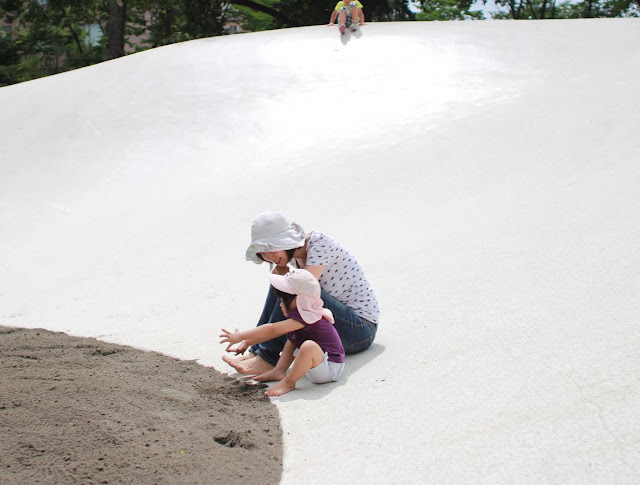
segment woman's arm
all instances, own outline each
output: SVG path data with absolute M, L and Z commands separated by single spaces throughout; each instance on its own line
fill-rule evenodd
M 319 280 L 324 270 L 325 266 L 323 265 L 308 265 L 303 268 L 313 274 L 316 279 Z
M 247 330 L 239 332 L 231 332 L 225 329 L 222 329 L 221 339 L 220 343 L 227 343 L 226 352 L 244 353 L 250 346 L 267 341 L 293 331 L 303 328 L 303 324 L 293 319 L 289 319 L 282 321 L 263 325 Z M 230 348 L 234 344 L 241 344 L 234 348 Z

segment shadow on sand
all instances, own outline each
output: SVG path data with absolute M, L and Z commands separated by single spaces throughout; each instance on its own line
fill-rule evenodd
M 286 402 L 300 399 L 309 400 L 316 400 L 321 399 L 328 395 L 334 389 L 348 384 L 348 382 L 359 369 L 381 355 L 385 351 L 385 347 L 374 342 L 369 349 L 360 353 L 346 356 L 345 364 L 345 368 L 342 376 L 338 382 L 317 385 L 312 383 L 307 379 L 303 378 L 298 381 L 295 392 L 290 392 L 282 396 L 271 398 Z
M 341 43 L 344 45 L 348 44 L 352 37 L 358 38 L 358 39 L 362 37 L 362 32 L 360 28 L 358 28 L 354 31 L 353 31 L 349 29 L 346 30 L 344 34 L 339 34 L 340 36 Z

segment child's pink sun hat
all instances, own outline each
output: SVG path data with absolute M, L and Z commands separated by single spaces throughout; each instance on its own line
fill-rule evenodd
M 277 289 L 289 294 L 297 296 L 296 306 L 298 311 L 305 322 L 311 324 L 316 322 L 324 317 L 333 324 L 335 322 L 331 311 L 323 307 L 323 302 L 321 298 L 321 289 L 318 281 L 309 271 L 302 269 L 293 269 L 284 275 L 269 274 L 269 282 Z

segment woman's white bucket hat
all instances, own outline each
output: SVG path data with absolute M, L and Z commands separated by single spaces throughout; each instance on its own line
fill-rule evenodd
M 256 217 L 251 226 L 251 242 L 245 254 L 246 260 L 251 261 L 257 264 L 261 264 L 263 260 L 257 256 L 257 253 L 269 252 L 283 250 L 295 249 L 304 246 L 306 233 L 300 225 L 285 218 L 281 213 L 274 211 L 269 211 L 263 213 Z

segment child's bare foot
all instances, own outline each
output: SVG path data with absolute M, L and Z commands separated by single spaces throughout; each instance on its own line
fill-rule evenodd
M 273 369 L 269 371 L 254 377 L 253 380 L 260 382 L 275 381 L 279 381 L 285 378 L 286 374 L 283 372 Z
M 225 360 L 225 362 L 229 363 L 238 372 L 245 375 L 259 375 L 269 371 L 273 369 L 274 367 L 259 356 L 254 355 L 250 358 L 236 362 L 230 363 Z
M 251 359 L 252 358 L 256 355 L 249 351 L 243 354 L 232 357 L 225 355 L 222 357 L 225 362 L 239 362 L 245 360 Z
M 280 396 L 295 389 L 295 383 L 291 384 L 284 379 L 282 380 L 265 391 L 266 396 Z

